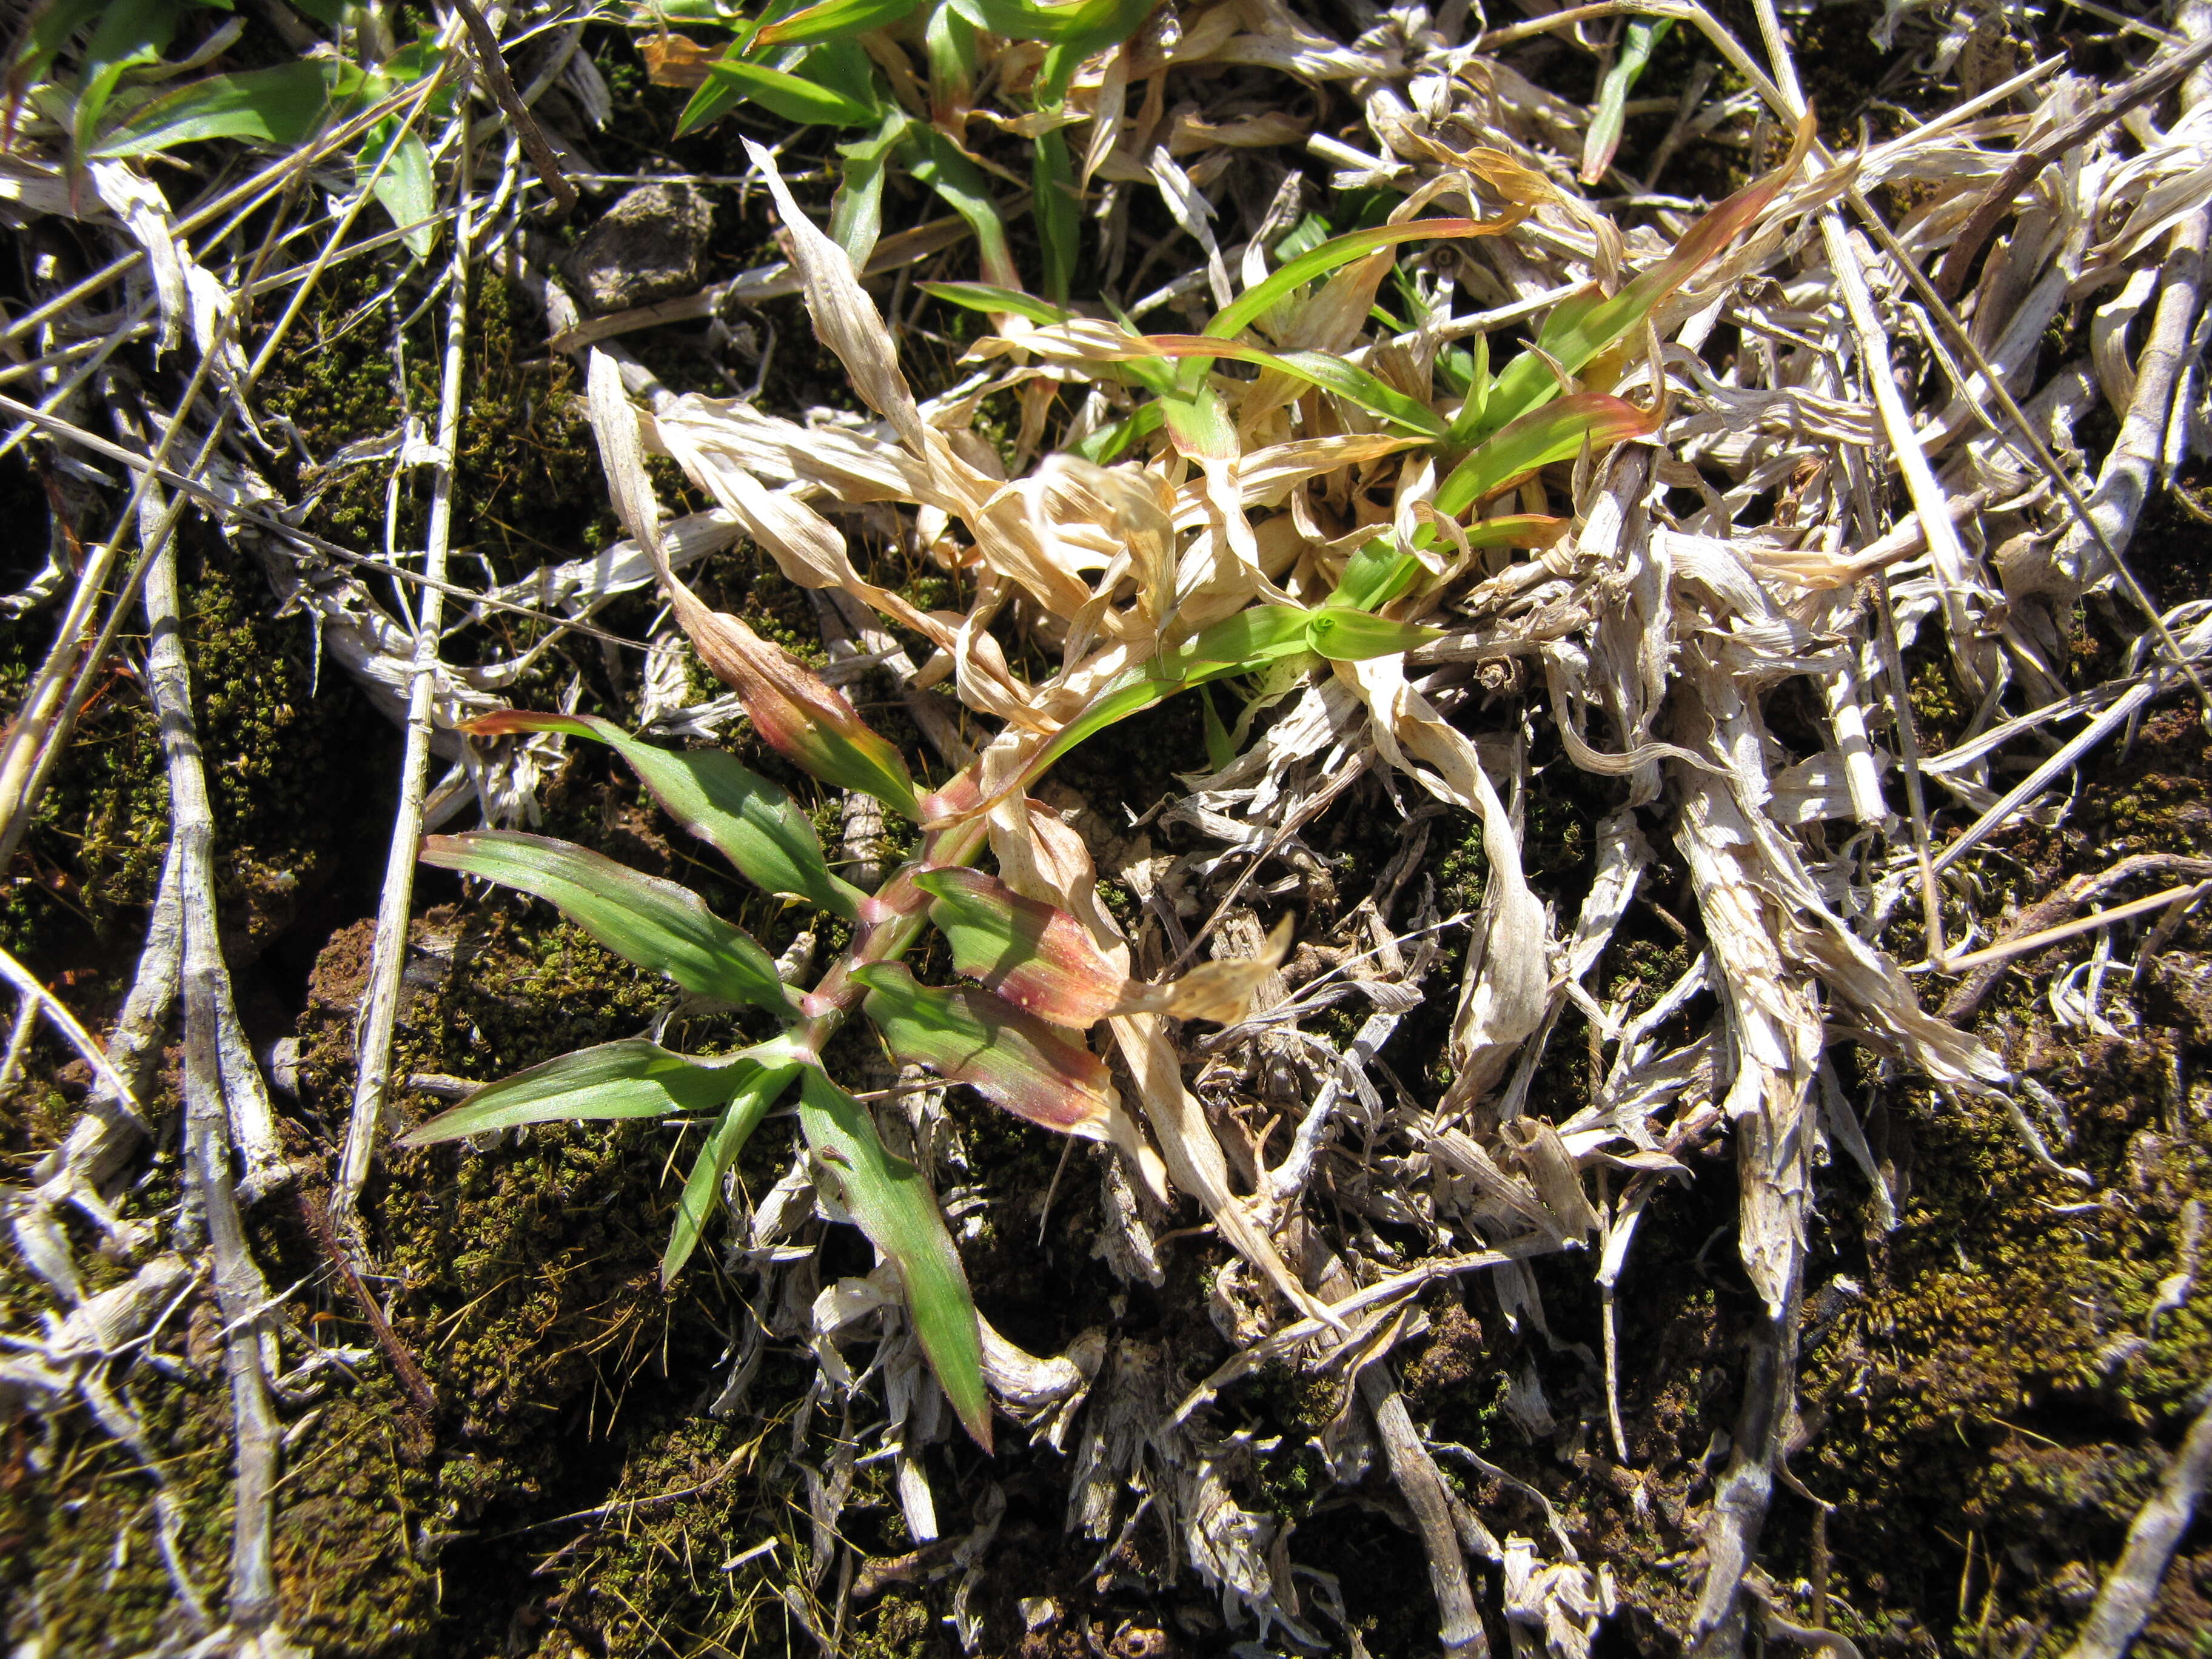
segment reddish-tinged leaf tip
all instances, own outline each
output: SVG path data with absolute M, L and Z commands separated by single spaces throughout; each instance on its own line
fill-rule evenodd
M 1076 917 L 1055 907 L 1024 897 L 988 875 L 963 868 L 918 872 L 915 884 L 932 897 L 931 920 L 951 944 L 957 971 L 981 981 L 1013 1006 L 1056 1024 L 1084 1030 L 1119 1008 L 1129 989 L 1127 976 L 1103 957 Z
M 853 978 L 870 991 L 863 1007 L 900 1060 L 928 1066 L 950 1080 L 969 1085 L 997 1106 L 1056 1132 L 1104 1139 L 1115 1100 L 1105 1066 L 1097 1057 L 1065 1033 L 988 993 L 942 990 L 918 984 L 902 964 L 876 963 L 854 970 Z
M 865 723 L 842 693 L 825 684 L 787 651 L 758 635 L 738 617 L 709 609 L 680 584 L 669 585 L 679 622 L 710 670 L 734 689 L 761 738 L 792 761 L 827 783 L 870 794 L 912 819 L 920 816 L 911 778 L 898 751 Z

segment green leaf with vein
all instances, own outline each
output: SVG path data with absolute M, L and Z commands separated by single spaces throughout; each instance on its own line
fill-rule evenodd
M 113 159 L 151 155 L 204 139 L 232 138 L 278 146 L 297 145 L 315 130 L 335 88 L 346 88 L 358 82 L 359 71 L 333 63 L 305 61 L 200 79 L 143 105 L 84 152 L 88 159 Z
M 556 732 L 605 744 L 623 756 L 664 810 L 719 852 L 750 881 L 764 890 L 803 901 L 853 921 L 863 893 L 830 872 L 811 821 L 787 792 L 720 750 L 674 751 L 641 741 L 614 723 L 597 717 L 502 709 L 471 722 L 464 729 L 483 737 L 528 732 Z
M 1021 286 L 1007 240 L 1004 215 L 991 194 L 982 172 L 965 153 L 940 131 L 918 123 L 910 127 L 906 149 L 913 178 L 931 188 L 967 223 L 976 240 L 983 272 L 989 283 L 1010 289 Z
M 726 56 L 708 65 L 708 79 L 697 90 L 684 112 L 676 136 L 684 137 L 744 100 L 755 101 L 775 114 L 799 125 L 872 126 L 879 122 L 883 111 L 809 79 Z
M 1442 629 L 1379 617 L 1364 610 L 1324 605 L 1313 612 L 1306 627 L 1307 645 L 1314 653 L 1332 660 L 1353 661 L 1401 653 L 1442 636 Z
M 969 869 L 941 869 L 916 873 L 914 884 L 931 897 L 930 920 L 950 944 L 956 971 L 979 981 L 1014 1006 L 1060 1026 L 1085 1030 L 1121 1006 L 1127 994 L 1127 975 L 1104 957 L 1081 922 L 1064 909 L 1018 894 L 994 877 Z
M 772 960 L 750 937 L 709 911 L 697 895 L 675 884 L 626 867 L 592 851 L 562 841 L 510 831 L 481 831 L 460 836 L 426 837 L 420 857 L 423 862 L 500 883 L 549 901 L 608 949 L 641 966 L 665 974 L 689 992 L 733 1002 L 750 1003 L 783 1015 L 794 1012 Z
M 661 1267 L 663 1289 L 672 1285 L 693 1252 L 718 1203 L 726 1173 L 762 1121 L 798 1074 L 803 1063 L 786 1041 L 777 1038 L 732 1057 L 730 1068 L 736 1075 L 734 1087 L 696 1158 L 679 1200 Z
M 1542 466 L 1577 456 L 1586 447 L 1595 452 L 1650 432 L 1656 424 L 1651 414 L 1609 394 L 1578 393 L 1559 398 L 1506 427 L 1461 462 L 1438 488 L 1433 502 L 1437 512 L 1455 517 L 1480 499 Z
M 1014 314 L 1042 325 L 1063 324 L 1073 319 L 1074 313 L 1062 307 L 1018 290 L 981 283 L 963 282 L 923 282 L 916 285 L 932 296 L 967 309 L 989 314 Z
M 879 963 L 854 970 L 853 979 L 869 989 L 863 1008 L 897 1060 L 927 1066 L 949 1081 L 965 1084 L 1004 1110 L 1057 1133 L 1103 1139 L 1114 1100 L 1106 1067 L 1091 1051 L 1067 1034 L 990 992 L 941 989 L 919 984 L 903 963 Z
M 719 1112 L 745 1079 L 734 1057 L 702 1061 L 681 1055 L 642 1039 L 625 1039 L 572 1052 L 476 1090 L 462 1102 L 398 1138 L 401 1146 L 421 1146 L 520 1125 L 561 1121 L 611 1120 Z
M 1276 370 L 1340 396 L 1386 421 L 1425 437 L 1443 438 L 1448 423 L 1425 404 L 1388 385 L 1369 371 L 1332 354 L 1318 351 L 1274 352 L 1252 344 L 1207 336 L 1144 336 L 1145 343 L 1160 356 L 1170 358 L 1226 358 Z
M 973 1437 L 988 1452 L 992 1443 L 989 1399 L 983 1378 L 980 1322 L 958 1254 L 927 1182 L 912 1164 L 884 1148 L 866 1108 L 841 1089 L 816 1065 L 802 1070 L 799 1119 L 821 1179 L 833 1185 L 844 1208 L 900 1274 L 916 1334 L 949 1402 Z
M 754 49 L 777 45 L 851 40 L 866 32 L 898 21 L 915 9 L 921 0 L 818 0 L 760 28 L 754 37 Z

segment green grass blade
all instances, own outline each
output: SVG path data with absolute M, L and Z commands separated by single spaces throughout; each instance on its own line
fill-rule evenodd
M 935 191 L 968 225 L 976 239 L 983 274 L 988 282 L 1002 288 L 1018 289 L 1021 285 L 1008 242 L 1003 214 L 991 195 L 981 168 L 938 129 L 916 124 L 909 128 L 907 152 L 913 177 Z
M 903 137 L 908 118 L 902 111 L 892 110 L 871 137 L 837 147 L 843 161 L 839 185 L 833 198 L 829 233 L 851 259 L 856 270 L 865 269 L 881 232 L 881 201 L 890 155 Z
M 1017 290 L 981 283 L 957 282 L 924 282 L 916 285 L 932 296 L 963 308 L 989 314 L 1015 314 L 1044 325 L 1072 321 L 1074 313 L 1062 307 Z
M 1578 177 L 1583 185 L 1597 185 L 1611 166 L 1624 130 L 1626 106 L 1631 91 L 1647 66 L 1654 49 L 1673 27 L 1673 18 L 1630 18 L 1626 26 L 1618 52 L 1602 80 L 1585 140 L 1583 158 Z
M 1808 153 L 1816 131 L 1808 111 L 1788 157 L 1775 170 L 1708 211 L 1657 264 L 1609 297 L 1591 289 L 1554 306 L 1539 332 L 1538 345 L 1570 374 L 1577 374 L 1595 358 L 1640 327 L 1656 308 L 1759 217 Z M 1559 382 L 1541 356 L 1524 352 L 1498 374 L 1476 436 L 1498 430 L 1557 394 Z
M 1162 395 L 1159 404 L 1171 441 L 1182 454 L 1200 459 L 1232 463 L 1241 457 L 1243 447 L 1234 420 L 1218 393 L 1202 382 L 1185 390 L 1181 388 Z
M 1468 237 L 1493 230 L 1498 226 L 1462 218 L 1426 220 L 1370 227 L 1334 238 L 1291 259 L 1240 295 L 1206 325 L 1206 336 L 1231 340 L 1300 287 L 1377 249 L 1417 240 Z
M 1162 654 L 1164 665 L 1187 676 L 1190 670 L 1224 666 L 1235 672 L 1251 672 L 1275 660 L 1306 649 L 1306 629 L 1314 613 L 1297 606 L 1276 604 L 1252 606 L 1205 629 L 1191 640 Z
M 374 177 L 374 197 L 403 234 L 403 243 L 416 259 L 427 259 L 436 243 L 434 185 L 428 147 L 412 131 L 402 131 L 398 116 L 381 120 L 368 135 L 356 172 L 362 179 Z
M 216 138 L 231 138 L 279 146 L 296 145 L 314 131 L 331 95 L 334 77 L 343 82 L 340 65 L 302 61 L 198 80 L 144 105 L 85 152 L 88 159 L 126 158 L 167 151 L 185 143 Z
M 1070 293 L 1080 246 L 1081 206 L 1065 133 L 1057 129 L 1040 135 L 1034 141 L 1032 179 L 1032 206 L 1040 240 L 1045 294 L 1055 302 L 1065 303 Z
M 898 1269 L 916 1334 L 945 1394 L 971 1436 L 988 1451 L 993 1443 L 989 1400 L 982 1373 L 980 1322 L 960 1258 L 927 1182 L 912 1164 L 890 1153 L 883 1145 L 866 1109 L 832 1082 L 817 1065 L 802 1071 L 799 1119 L 822 1179 L 832 1185 L 844 1207 L 884 1257 Z
M 1442 629 L 1382 618 L 1363 610 L 1325 606 L 1315 612 L 1307 626 L 1307 644 L 1313 652 L 1331 660 L 1354 661 L 1401 653 L 1442 636 Z
M 930 114 L 933 121 L 957 123 L 972 98 L 980 64 L 977 33 L 974 25 L 946 4 L 933 4 L 925 26 L 924 42 L 930 73 Z
M 1350 558 L 1326 603 L 1328 607 L 1372 611 L 1396 599 L 1410 589 L 1421 570 L 1420 562 L 1409 553 L 1400 552 L 1378 538 L 1363 544 Z
M 794 1012 L 772 960 L 751 938 L 709 911 L 697 895 L 677 884 L 629 868 L 588 849 L 565 842 L 512 831 L 481 831 L 461 836 L 426 837 L 420 856 L 423 862 L 500 883 L 549 901 L 609 950 L 644 968 L 663 973 L 692 993 L 760 1006 L 781 1015 Z
M 1115 684 L 1096 696 L 1080 714 L 1063 728 L 1048 749 L 1039 769 L 1055 763 L 1091 736 L 1158 702 L 1183 688 L 1186 682 L 1153 664 L 1132 671 Z
M 1649 413 L 1607 394 L 1577 393 L 1558 399 L 1506 427 L 1459 464 L 1439 487 L 1433 502 L 1437 512 L 1455 517 L 1478 501 L 1540 467 L 1579 455 L 1585 447 L 1597 451 L 1650 432 L 1655 422 Z
M 1468 387 L 1459 412 L 1451 423 L 1445 440 L 1446 448 L 1453 453 L 1461 453 L 1473 447 L 1479 434 L 1493 429 L 1488 420 L 1488 408 L 1494 385 L 1490 368 L 1489 336 L 1486 333 L 1476 336 L 1468 362 Z
M 951 0 L 951 7 L 979 28 L 1010 40 L 1069 44 L 1085 55 L 1133 33 L 1152 10 L 1155 0 L 1075 0 L 1075 3 L 1047 4 L 1033 0 Z
M 714 77 L 711 74 L 696 89 L 680 115 L 673 137 L 679 140 L 707 126 L 738 105 L 749 94 L 736 79 Z M 725 61 L 736 61 L 741 48 L 733 43 L 728 49 Z
M 1109 465 L 1127 452 L 1131 447 L 1162 428 L 1164 413 L 1158 402 L 1146 404 L 1127 418 L 1104 426 L 1073 446 L 1073 453 L 1097 465 Z
M 903 18 L 915 9 L 921 0 L 818 0 L 760 28 L 754 38 L 754 48 L 805 42 L 849 40 L 869 30 L 886 27 Z
M 1446 434 L 1448 424 L 1425 404 L 1389 386 L 1370 372 L 1338 356 L 1320 351 L 1273 352 L 1255 345 L 1215 337 L 1156 335 L 1143 337 L 1163 358 L 1225 358 L 1279 371 L 1301 381 L 1322 388 L 1413 434 L 1438 440 Z
M 708 65 L 708 79 L 696 93 L 680 120 L 677 137 L 685 137 L 744 100 L 753 101 L 787 120 L 800 125 L 818 125 L 848 127 L 877 125 L 884 112 L 815 82 L 757 64 L 726 57 Z
M 734 1089 L 696 1160 L 680 1199 L 662 1263 L 662 1287 L 671 1286 L 695 1249 L 714 1212 L 728 1170 L 756 1129 L 800 1070 L 802 1064 L 780 1039 L 744 1052 L 730 1068 L 736 1075 Z
M 931 898 L 930 920 L 949 943 L 957 972 L 981 981 L 1004 1000 L 1042 1018 L 1075 1030 L 1086 1029 L 1121 1004 L 1127 994 L 1127 976 L 1103 957 L 1088 933 L 1071 913 L 1021 895 L 991 876 L 969 869 L 940 869 L 917 872 L 914 884 Z
M 1179 692 L 1217 679 L 1254 672 L 1308 651 L 1307 626 L 1315 613 L 1294 605 L 1270 605 L 1251 607 L 1207 629 L 1191 640 L 1116 678 L 1066 725 L 1030 766 L 1030 775 L 1038 775 L 1091 735 Z
M 1235 761 L 1237 750 L 1229 730 L 1218 714 L 1211 686 L 1200 686 L 1200 690 L 1204 738 L 1209 769 L 1216 773 L 1224 770 Z
M 1091 703 L 1062 729 L 1036 765 L 1039 773 L 1092 735 L 1178 692 L 1219 678 L 1252 672 L 1307 651 L 1307 626 L 1314 613 L 1293 605 L 1267 605 L 1251 607 L 1204 630 L 1194 638 L 1125 673 L 1096 696 Z
M 44 79 L 58 54 L 79 28 L 100 17 L 108 0 L 56 0 L 28 15 L 30 20 L 12 67 L 12 79 L 26 88 Z
M 605 744 L 623 755 L 660 806 L 691 832 L 721 853 L 747 879 L 763 890 L 801 900 L 851 921 L 863 893 L 830 872 L 811 821 L 787 792 L 720 750 L 676 751 L 643 742 L 612 722 L 594 717 L 506 709 L 476 720 L 465 729 L 488 737 L 525 732 L 556 732 Z
M 759 635 L 738 617 L 699 608 L 685 614 L 684 625 L 708 668 L 737 692 L 758 736 L 787 758 L 823 782 L 870 794 L 910 819 L 918 814 L 911 776 L 899 751 L 866 724 L 843 694 L 828 685 L 785 648 Z
M 746 1075 L 730 1060 L 696 1061 L 641 1039 L 626 1039 L 575 1051 L 486 1085 L 452 1108 L 398 1138 L 398 1145 L 421 1146 L 514 1126 L 558 1121 L 611 1120 L 719 1111 Z
M 173 37 L 181 9 L 165 0 L 115 0 L 106 8 L 86 44 L 74 115 L 74 142 L 80 155 L 88 150 L 105 118 L 111 100 L 128 70 L 159 63 L 161 52 Z
M 1540 514 L 1503 514 L 1471 522 L 1464 529 L 1469 550 L 1498 546 L 1546 549 L 1559 541 L 1571 526 L 1568 519 Z
M 876 67 L 865 47 L 852 40 L 824 41 L 806 51 L 802 61 L 790 67 L 805 80 L 871 109 L 870 125 L 880 125 L 898 106 L 884 94 L 876 78 Z

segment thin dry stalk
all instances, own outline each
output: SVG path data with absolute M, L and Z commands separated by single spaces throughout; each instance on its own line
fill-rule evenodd
M 1395 1485 L 1411 1510 L 1422 1540 L 1439 1615 L 1439 1636 L 1446 1659 L 1486 1659 L 1491 1650 L 1474 1598 L 1453 1510 L 1453 1498 L 1435 1461 L 1413 1424 L 1386 1359 L 1378 1359 L 1359 1372 L 1359 1391 L 1372 1413 Z
M 10 953 L 0 948 L 0 975 L 39 1009 L 93 1070 L 100 1082 L 118 1103 L 136 1115 L 138 1109 L 131 1086 L 112 1066 L 100 1047 L 60 1000 L 52 993 Z
M 2212 1401 L 2198 1412 L 2156 1492 L 2138 1513 L 2130 1528 L 2124 1552 L 2102 1585 L 2084 1627 L 2065 1655 L 2065 1659 L 2123 1659 L 2155 1607 L 2162 1579 L 2212 1478 Z
M 246 1238 L 231 1166 L 234 1152 L 246 1155 L 249 1179 L 266 1182 L 275 1172 L 267 1160 L 277 1149 L 240 1144 L 235 1121 L 267 1121 L 267 1101 L 240 1030 L 217 933 L 213 877 L 214 829 L 193 717 L 190 678 L 184 657 L 173 551 L 165 540 L 148 566 L 143 600 L 149 634 L 149 687 L 160 718 L 169 776 L 173 839 L 178 850 L 183 933 L 185 1144 L 188 1174 L 212 1265 L 233 1405 L 234 1469 L 228 1620 L 243 1634 L 255 1635 L 274 1624 L 278 1607 L 272 1556 L 273 1502 L 281 1434 L 262 1360 L 270 1296 Z
M 417 604 L 399 793 L 381 893 L 364 1001 L 356 1037 L 356 1068 L 349 1119 L 330 1201 L 333 1225 L 354 1254 L 365 1255 L 357 1206 L 372 1164 L 391 1085 L 391 1054 L 408 945 L 415 869 L 422 836 L 441 664 L 439 655 L 462 403 L 465 384 L 466 297 L 471 256 L 470 131 L 465 103 L 460 116 L 449 302 L 424 560 L 425 580 Z

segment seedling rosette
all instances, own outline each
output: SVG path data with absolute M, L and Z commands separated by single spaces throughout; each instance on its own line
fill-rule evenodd
M 701 437 L 713 412 L 664 409 L 647 426 L 604 355 L 591 362 L 590 409 L 618 513 L 655 562 L 675 616 L 707 665 L 735 690 L 760 738 L 823 785 L 869 797 L 921 827 L 919 850 L 869 894 L 831 870 L 806 811 L 783 789 L 723 752 L 667 750 L 592 716 L 504 711 L 466 728 L 477 739 L 550 732 L 614 748 L 661 807 L 758 889 L 849 923 L 850 943 L 810 987 L 785 984 L 763 946 L 688 890 L 562 842 L 500 830 L 429 839 L 424 860 L 544 898 L 616 954 L 664 975 L 692 1000 L 750 1010 L 776 1033 L 733 1055 L 684 1055 L 639 1039 L 602 1044 L 495 1083 L 404 1137 L 416 1146 L 528 1122 L 683 1115 L 707 1122 L 662 1261 L 672 1284 L 704 1236 L 732 1164 L 770 1111 L 789 1099 L 822 1188 L 897 1270 L 921 1347 L 969 1432 L 990 1444 L 981 1322 L 957 1252 L 923 1172 L 884 1146 L 872 1113 L 824 1069 L 830 1038 L 859 1014 L 887 1051 L 1044 1130 L 1108 1143 L 1160 1194 L 1170 1182 L 1205 1203 L 1221 1234 L 1288 1303 L 1329 1320 L 1231 1189 L 1220 1149 L 1184 1086 L 1164 1018 L 1237 1021 L 1289 945 L 1287 921 L 1247 958 L 1206 963 L 1165 983 L 1141 982 L 1097 902 L 1087 853 L 1030 793 L 1056 760 L 1106 726 L 1197 686 L 1254 686 L 1254 708 L 1287 677 L 1332 674 L 1366 703 L 1382 752 L 1442 794 L 1452 787 L 1413 764 L 1479 766 L 1407 714 L 1402 659 L 1439 632 L 1420 620 L 1483 550 L 1548 545 L 1566 526 L 1546 513 L 1476 514 L 1542 470 L 1652 433 L 1659 416 L 1617 389 L 1656 309 L 1758 215 L 1810 142 L 1808 123 L 1789 163 L 1694 225 L 1674 254 L 1610 297 L 1593 291 L 1558 306 L 1528 350 L 1492 376 L 1485 349 L 1449 374 L 1413 374 L 1404 356 L 1351 349 L 1393 250 L 1422 238 L 1495 234 L 1522 216 L 1388 224 L 1305 246 L 1250 287 L 1197 335 L 1148 336 L 984 284 L 934 285 L 939 298 L 1025 325 L 975 350 L 1085 377 L 1122 400 L 1085 455 L 1060 453 L 1013 484 L 971 466 L 916 404 L 849 254 L 799 212 L 765 153 L 755 152 L 783 216 L 814 323 L 884 426 L 823 459 L 823 435 L 793 427 L 786 459 L 793 475 L 862 480 L 854 500 L 900 493 L 965 526 L 979 563 L 1057 621 L 1066 665 L 1043 686 L 1023 684 L 977 619 L 925 612 L 859 577 L 835 528 L 799 495 L 736 474 Z M 847 700 L 781 647 L 699 599 L 661 557 L 660 513 L 641 459 L 648 442 L 674 456 L 798 582 L 843 587 L 946 653 L 963 698 L 1006 722 L 980 758 L 933 790 Z M 1247 511 L 1273 491 L 1341 465 L 1396 466 L 1406 510 L 1285 566 L 1265 567 Z M 797 45 L 878 15 L 857 0 L 828 0 L 775 20 L 756 37 Z M 934 928 L 961 982 L 926 984 L 903 959 Z M 1237 741 L 1216 715 L 1208 728 L 1218 763 Z M 964 7 L 954 15 L 995 29 L 1000 9 Z

